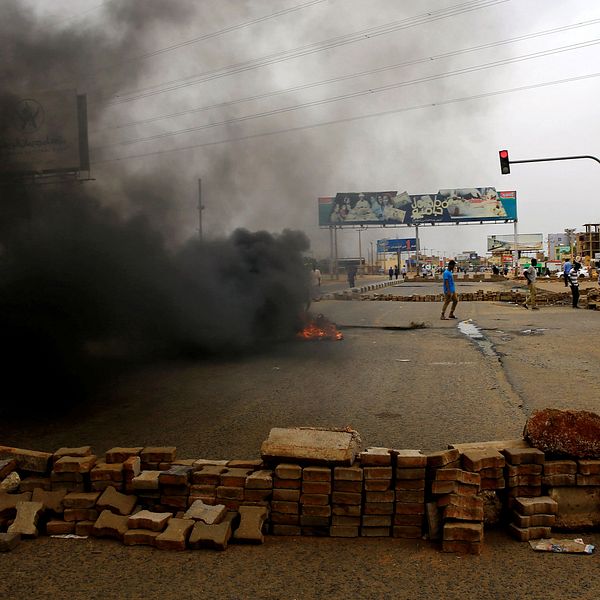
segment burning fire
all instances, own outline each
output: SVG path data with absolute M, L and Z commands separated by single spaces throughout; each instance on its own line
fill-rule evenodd
M 331 322 L 321 314 L 320 314 L 313 318 L 307 314 L 303 318 L 304 324 L 304 328 L 297 333 L 297 338 L 308 340 L 343 340 L 343 334 L 336 328 L 335 324 Z

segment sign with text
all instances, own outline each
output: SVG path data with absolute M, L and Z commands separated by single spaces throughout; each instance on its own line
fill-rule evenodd
M 387 239 L 377 240 L 377 253 L 394 252 L 407 252 L 416 251 L 416 238 L 398 238 L 396 239 Z
M 481 188 L 443 189 L 431 194 L 412 195 L 405 191 L 365 192 L 357 192 L 337 193 L 335 197 L 319 198 L 319 226 L 401 225 L 413 226 L 424 224 L 472 222 L 514 221 L 517 217 L 516 204 L 516 192 L 498 192 L 492 187 Z
M 496 235 L 488 236 L 487 241 L 487 246 L 488 252 L 509 252 L 517 250 L 530 251 L 538 251 L 543 249 L 543 234 L 518 234 L 518 242 L 516 245 L 514 235 Z

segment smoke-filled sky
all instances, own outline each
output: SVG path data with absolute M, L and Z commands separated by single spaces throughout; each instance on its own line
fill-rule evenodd
M 19 36 L 23 10 L 38 20 L 39 29 L 26 29 L 27 36 L 53 36 L 64 43 L 54 56 L 27 56 L 26 64 L 41 75 L 26 82 L 42 89 L 73 87 L 88 97 L 94 182 L 86 184 L 91 191 L 129 215 L 140 211 L 174 244 L 197 232 L 197 179 L 202 178 L 204 235 L 228 234 L 238 227 L 276 231 L 291 227 L 308 233 L 315 257 L 325 258 L 329 251 L 329 232 L 318 229 L 316 198 L 341 191 L 388 190 L 429 193 L 442 188 L 493 186 L 500 190 L 518 190 L 519 232 L 545 234 L 600 221 L 595 193 L 600 181 L 600 165 L 587 160 L 513 166 L 511 176 L 500 175 L 498 149 L 508 148 L 512 159 L 588 154 L 600 155 L 597 99 L 600 88 L 600 5 L 594 0 L 424 0 L 418 3 L 386 0 L 168 0 L 24 0 L 7 2 L 2 27 Z M 512 234 L 513 225 L 420 228 L 422 247 L 450 255 L 471 249 L 485 252 L 487 234 Z M 413 229 L 371 229 L 361 235 L 365 257 L 369 242 L 381 237 L 414 237 Z M 356 230 L 339 233 L 341 257 L 359 254 Z

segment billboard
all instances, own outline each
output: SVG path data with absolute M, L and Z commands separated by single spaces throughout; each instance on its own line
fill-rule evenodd
M 443 189 L 436 193 L 412 195 L 405 191 L 361 192 L 338 193 L 335 197 L 319 198 L 319 225 L 323 227 L 340 226 L 385 225 L 402 225 L 413 226 L 423 224 L 473 222 L 515 221 L 517 217 L 516 204 L 516 192 L 497 192 L 492 186 L 483 188 Z
M 514 235 L 496 235 L 488 236 L 487 241 L 487 246 L 488 252 L 511 252 L 516 250 L 531 251 L 541 251 L 543 248 L 543 234 L 518 234 L 518 244 L 514 244 Z
M 394 252 L 405 252 L 416 251 L 416 238 L 398 238 L 396 239 L 387 239 L 377 240 L 377 253 Z
M 22 97 L 13 96 L 5 108 L 0 129 L 0 173 L 5 174 L 66 172 L 70 171 L 89 170 L 89 160 L 87 138 L 87 124 L 86 97 L 77 95 L 74 90 L 46 92 Z

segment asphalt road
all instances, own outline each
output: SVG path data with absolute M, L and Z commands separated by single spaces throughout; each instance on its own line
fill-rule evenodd
M 5 421 L 0 424 L 0 443 L 48 451 L 64 446 L 92 445 L 99 454 L 113 446 L 176 445 L 181 458 L 255 458 L 271 427 L 318 425 L 356 428 L 365 444 L 433 451 L 454 443 L 519 437 L 529 413 L 544 407 L 584 409 L 600 412 L 600 349 L 597 340 L 600 312 L 550 306 L 534 312 L 506 303 L 462 302 L 457 309 L 458 321 L 439 321 L 440 304 L 428 303 L 322 301 L 311 307 L 339 324 L 345 336 L 341 342 L 284 342 L 259 354 L 219 361 L 169 362 L 151 365 L 111 380 L 91 402 L 51 421 Z M 224 554 L 207 551 L 168 553 L 146 548 L 129 548 L 108 540 L 63 540 L 44 538 L 25 542 L 12 552 L 0 555 L 0 598 L 348 598 L 579 598 L 600 597 L 599 557 L 534 553 L 526 543 L 515 542 L 502 531 L 489 531 L 480 557 L 443 554 L 426 541 L 268 537 L 261 547 L 231 546 Z M 482 337 L 474 339 L 460 331 L 466 324 L 476 326 Z M 583 539 L 600 546 L 599 533 L 585 533 Z M 435 293 L 440 284 L 427 283 L 418 293 Z M 513 284 L 468 284 L 472 290 Z M 405 294 L 405 285 L 385 289 Z

